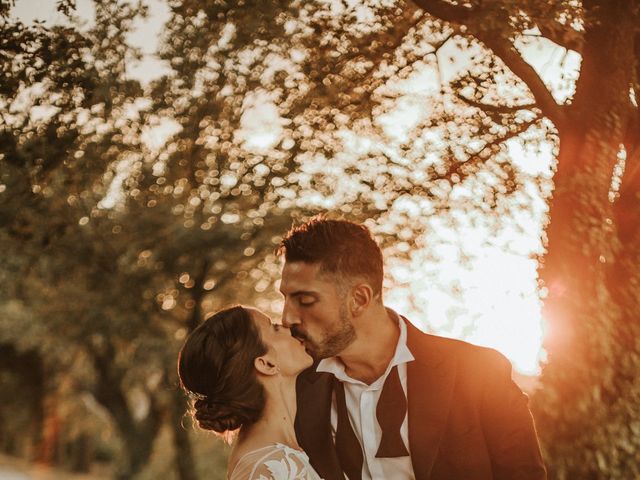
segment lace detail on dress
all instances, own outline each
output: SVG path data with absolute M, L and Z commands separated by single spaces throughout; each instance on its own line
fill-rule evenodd
M 245 454 L 238 462 L 228 480 L 322 480 L 309 463 L 308 457 L 305 453 L 282 444 L 274 444 Z

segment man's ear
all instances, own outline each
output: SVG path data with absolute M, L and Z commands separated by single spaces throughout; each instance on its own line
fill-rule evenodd
M 351 300 L 350 302 L 351 312 L 354 317 L 360 315 L 366 311 L 370 304 L 373 298 L 373 289 L 366 283 L 360 283 L 351 288 Z
M 279 367 L 273 363 L 267 355 L 262 356 L 258 357 L 254 360 L 254 366 L 258 372 L 264 375 L 271 376 L 276 375 L 279 371 Z

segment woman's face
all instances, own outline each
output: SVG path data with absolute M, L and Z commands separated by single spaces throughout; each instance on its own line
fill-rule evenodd
M 267 355 L 271 357 L 270 361 L 278 367 L 281 374 L 289 376 L 295 376 L 313 364 L 313 360 L 305 351 L 304 343 L 292 336 L 289 328 L 274 323 L 267 315 L 256 309 L 249 309 L 252 318 L 259 330 L 263 342 L 268 349 Z

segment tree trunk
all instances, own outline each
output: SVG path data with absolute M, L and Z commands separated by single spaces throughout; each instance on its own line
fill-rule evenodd
M 122 444 L 122 453 L 119 463 L 116 467 L 116 479 L 130 479 L 146 465 L 152 452 L 153 444 L 161 425 L 162 416 L 155 399 L 150 396 L 150 407 L 146 418 L 140 421 L 136 420 L 131 409 L 128 404 L 125 393 L 122 387 L 123 383 L 122 373 L 114 363 L 115 352 L 112 346 L 107 340 L 102 348 L 94 348 L 90 353 L 97 375 L 97 381 L 94 390 L 94 395 L 97 401 L 109 411 L 117 428 Z
M 42 438 L 38 450 L 37 461 L 46 465 L 55 465 L 59 463 L 60 445 L 60 437 L 61 427 L 63 422 L 58 414 L 57 405 L 57 399 L 55 395 L 51 395 L 46 400 L 45 415 L 42 427 Z
M 14 455 L 26 457 L 33 461 L 38 459 L 42 447 L 45 416 L 46 379 L 45 365 L 40 354 L 33 350 L 21 352 L 12 344 L 0 344 L 0 375 L 6 375 L 7 384 L 3 385 L 4 389 L 3 396 L 0 400 L 7 403 L 0 415 L 0 449 Z M 14 419 L 10 413 L 13 408 L 19 408 L 28 413 L 28 423 L 13 423 Z M 14 395 L 17 390 L 21 395 Z
M 636 453 L 640 447 L 640 382 L 638 378 L 638 318 L 640 238 L 638 230 L 638 186 L 624 185 L 617 200 L 611 197 L 612 174 L 630 121 L 629 92 L 633 63 L 633 16 L 625 10 L 625 2 L 616 2 L 609 7 L 598 11 L 600 23 L 587 28 L 580 81 L 565 125 L 559 126 L 560 142 L 557 171 L 554 177 L 555 188 L 549 211 L 550 222 L 546 231 L 548 248 L 539 272 L 548 292 L 543 310 L 548 327 L 545 345 L 549 358 L 541 379 L 543 386 L 534 397 L 534 408 L 548 463 L 550 479 L 637 478 L 640 474 Z
M 75 473 L 87 473 L 90 471 L 93 455 L 93 444 L 91 436 L 84 432 L 71 440 L 68 446 L 68 462 L 71 470 Z
M 549 246 L 540 274 L 548 291 L 543 314 L 548 326 L 545 343 L 548 359 L 541 379 L 543 387 L 534 398 L 535 414 L 544 445 L 552 479 L 599 478 L 623 479 L 640 477 L 640 466 L 637 461 L 637 453 L 640 449 L 640 320 L 640 190 L 637 185 L 625 188 L 616 202 L 602 201 L 600 206 L 583 203 L 597 188 L 596 175 L 586 172 L 582 175 L 577 174 L 565 183 L 559 168 L 556 184 L 556 191 L 550 212 L 551 223 L 547 231 Z M 612 154 L 586 145 L 579 150 L 581 159 L 594 158 Z M 568 182 L 580 190 L 563 190 Z M 620 228 L 623 216 L 628 222 L 625 228 Z M 567 158 L 561 153 L 560 162 Z
M 589 474 L 599 471 L 598 451 L 607 443 L 595 435 L 609 423 L 608 412 L 601 405 L 611 390 L 619 351 L 613 330 L 621 321 L 620 308 L 607 285 L 608 266 L 616 261 L 619 245 L 613 222 L 613 207 L 608 198 L 610 180 L 604 174 L 605 170 L 612 172 L 614 162 L 604 160 L 615 158 L 615 152 L 608 146 L 589 139 L 591 132 L 562 136 L 553 200 L 550 209 L 550 223 L 547 230 L 548 249 L 541 266 L 540 275 L 548 292 L 543 313 L 548 326 L 545 343 L 549 359 L 542 376 L 543 389 L 537 394 L 536 403 L 540 408 L 536 415 L 548 459 L 551 478 L 592 478 Z M 579 167 L 569 168 L 578 161 Z

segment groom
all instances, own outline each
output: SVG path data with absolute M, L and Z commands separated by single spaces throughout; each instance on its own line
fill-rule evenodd
M 526 396 L 511 380 L 511 365 L 502 355 L 493 350 L 454 340 L 422 333 L 405 318 L 384 306 L 382 297 L 383 263 L 381 251 L 365 227 L 351 222 L 316 217 L 305 224 L 291 229 L 280 244 L 280 252 L 285 258 L 280 289 L 285 299 L 283 322 L 317 362 L 298 377 L 296 429 L 298 440 L 319 475 L 326 480 L 350 479 L 487 480 L 546 479 L 546 474 Z

